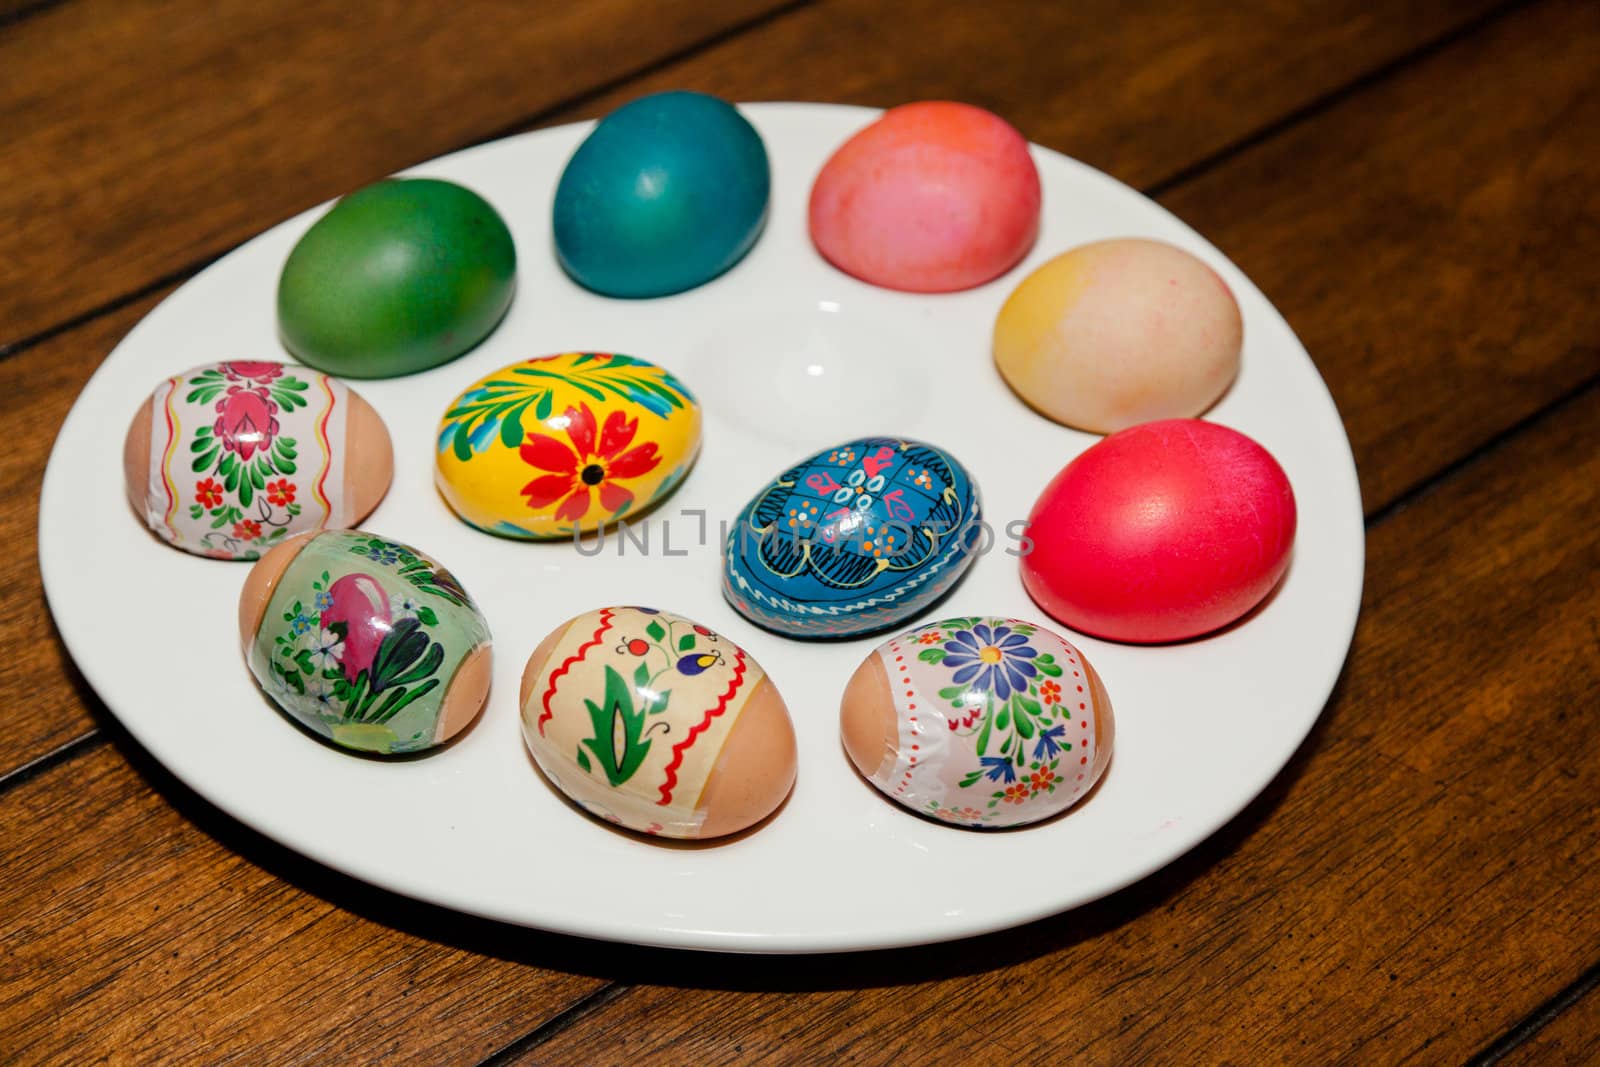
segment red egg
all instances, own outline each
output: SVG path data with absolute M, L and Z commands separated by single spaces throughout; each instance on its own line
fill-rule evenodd
M 1025 138 L 996 114 L 965 104 L 931 101 L 897 106 L 847 141 L 824 165 L 813 186 L 809 207 L 810 235 L 821 254 L 839 268 L 872 284 L 899 290 L 937 292 L 966 289 L 991 280 L 1013 267 L 1034 243 L 1039 223 L 1042 187 Z
M 1296 506 L 1289 481 L 1276 460 L 1254 440 L 1226 427 L 1193 418 L 1149 422 L 1111 435 L 1082 453 L 1047 485 L 1030 514 L 1031 552 L 1021 560 L 1022 578 L 1029 595 L 1051 616 L 1080 632 L 1119 641 L 1143 643 L 1178 641 L 1202 635 L 1235 621 L 1262 601 L 1287 569 L 1296 526 Z

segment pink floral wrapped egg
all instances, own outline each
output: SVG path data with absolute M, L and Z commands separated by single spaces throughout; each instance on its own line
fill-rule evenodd
M 200 366 L 165 379 L 135 413 L 125 439 L 124 467 L 127 498 L 135 512 L 160 539 L 188 552 L 220 559 L 253 560 L 297 533 L 352 526 L 371 512 L 385 495 L 393 473 L 392 448 L 387 429 L 375 409 L 342 382 L 307 368 L 270 361 L 225 361 Z

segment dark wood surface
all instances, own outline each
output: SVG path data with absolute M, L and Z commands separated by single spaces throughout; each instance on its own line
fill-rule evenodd
M 1147 5 L 818 2 L 540 5 L 199 5 L 65 1 L 0 6 L 0 414 L 12 443 L 0 456 L 0 578 L 7 592 L 0 677 L 0 841 L 7 874 L 1 893 L 0 1061 L 625 1063 L 860 1062 L 1315 1063 L 1592 1062 L 1600 1045 L 1600 822 L 1600 548 L 1600 265 L 1600 6 L 1580 0 L 1511 4 L 1300 2 Z M 386 894 L 305 861 L 210 808 L 148 758 L 85 688 L 54 636 L 40 591 L 34 542 L 39 478 L 55 430 L 94 367 L 155 302 L 220 252 L 285 216 L 399 168 L 496 134 L 605 112 L 633 95 L 668 87 L 702 88 L 735 99 L 807 99 L 885 105 L 927 97 L 962 98 L 1006 114 L 1024 133 L 1146 190 L 1220 246 L 1268 293 L 1311 350 L 1343 414 L 1358 460 L 1370 531 L 1364 609 L 1344 675 L 1315 731 L 1265 794 L 1211 840 L 1160 873 L 1098 904 L 984 941 L 849 957 L 730 958 L 605 946 L 484 923 Z

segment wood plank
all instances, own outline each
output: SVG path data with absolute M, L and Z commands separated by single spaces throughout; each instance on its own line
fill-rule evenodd
M 0 691 L 6 694 L 7 729 L 0 731 L 0 775 L 94 728 L 92 709 L 100 704 L 81 679 L 57 637 L 44 600 L 37 551 L 39 494 L 45 466 L 56 433 L 75 399 L 97 365 L 124 334 L 169 291 L 162 291 L 12 358 L 0 361 L 0 426 L 32 429 L 25 434 L 12 430 L 13 446 L 0 450 L 0 543 L 8 549 L 0 555 L 0 588 L 6 589 L 10 609 L 0 613 L 0 646 L 11 651 L 0 659 Z M 85 515 L 110 522 L 127 535 L 137 534 L 136 521 L 120 501 L 104 501 L 85 509 Z
M 642 93 L 688 87 L 736 100 L 822 100 L 886 107 L 918 99 L 960 99 L 1001 113 L 1031 140 L 1065 152 L 1140 188 L 1161 181 L 1329 92 L 1497 7 L 1490 1 L 1410 0 L 1377 8 L 1354 0 L 1275 0 L 1247 5 L 1211 1 L 1135 6 L 1105 0 L 1052 5 L 1019 0 L 953 6 L 940 0 L 904 0 L 889 6 L 872 0 L 829 0 L 713 47 L 557 114 L 551 121 L 597 116 Z
M 1562 1012 L 1526 1041 L 1513 1049 L 1499 1061 L 1501 1067 L 1549 1067 L 1553 1065 L 1569 1065 L 1575 1067 L 1600 1062 L 1600 998 L 1592 991 Z
M 1593 388 L 1373 531 L 1363 619 L 1344 680 L 1311 740 L 1267 793 L 1219 835 L 1166 871 L 1097 905 L 982 941 L 862 957 L 645 961 L 632 976 L 647 981 L 524 1052 L 528 1063 L 607 1063 L 786 1063 L 801 1049 L 816 1062 L 1027 1062 L 1045 1057 L 1075 1063 L 1462 1062 L 1600 957 L 1600 832 L 1592 801 L 1600 787 L 1600 739 L 1586 718 L 1600 694 L 1600 549 L 1591 526 L 1600 504 L 1600 388 Z M 686 1009 L 680 986 L 711 986 Z
M 570 943 L 408 902 L 303 861 L 226 818 L 157 770 L 158 793 L 113 746 L 103 746 L 14 790 L 0 807 L 0 839 L 6 842 L 7 875 L 0 890 L 6 981 L 0 988 L 0 1044 L 7 1062 L 220 1062 L 234 1058 L 251 1063 L 475 1062 L 568 1007 L 602 984 L 596 979 L 523 963 L 545 957 L 570 970 Z
M 632 0 L 529 6 L 510 0 L 373 8 L 330 1 L 265 5 L 244 0 L 185 6 L 151 0 L 77 0 L 21 19 L 0 37 L 0 114 L 5 116 L 6 181 L 0 184 L 0 348 L 206 258 L 307 207 L 477 139 L 782 7 L 787 0 L 700 0 L 640 5 Z

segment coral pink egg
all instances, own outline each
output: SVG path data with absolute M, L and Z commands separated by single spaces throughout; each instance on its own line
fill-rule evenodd
M 1254 440 L 1225 427 L 1191 418 L 1144 423 L 1106 438 L 1081 454 L 1048 484 L 1030 514 L 1031 552 L 1022 559 L 1022 579 L 1029 594 L 1051 616 L 1081 632 L 1119 641 L 1151 643 L 1190 639 L 1233 622 L 1263 600 L 1287 569 L 1296 526 L 1296 506 L 1289 481 L 1276 460 Z
M 822 168 L 812 190 L 809 215 L 811 236 L 821 254 L 840 269 L 875 285 L 907 291 L 935 292 L 965 289 L 987 282 L 1013 267 L 1032 246 L 1039 226 L 1040 180 L 1024 137 L 1004 120 L 982 109 L 951 102 L 920 102 L 892 109 L 841 146 Z

